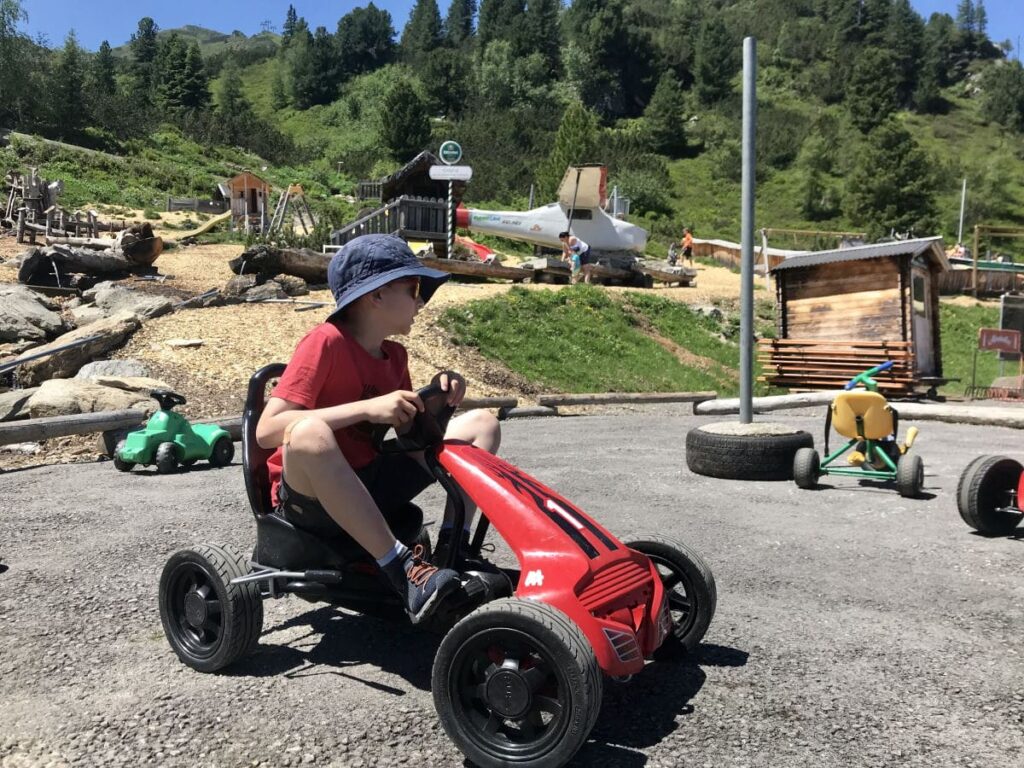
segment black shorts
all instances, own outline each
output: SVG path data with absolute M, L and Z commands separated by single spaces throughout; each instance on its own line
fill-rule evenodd
M 580 262 L 581 266 L 588 264 L 597 264 L 597 257 L 593 255 L 590 249 L 580 254 Z
M 692 249 L 691 247 L 687 247 L 683 249 L 683 256 L 689 259 L 692 255 Z
M 382 513 L 386 515 L 408 503 L 434 482 L 434 477 L 410 455 L 400 453 L 378 454 L 370 464 L 355 471 Z M 286 479 L 283 475 L 278 490 L 279 504 L 276 511 L 294 525 L 316 534 L 330 536 L 338 533 L 338 526 L 328 514 L 318 499 L 298 493 L 288 486 Z

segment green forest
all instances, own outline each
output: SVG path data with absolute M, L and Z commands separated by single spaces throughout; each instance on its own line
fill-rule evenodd
M 757 226 L 867 232 L 870 238 L 907 234 L 957 237 L 962 179 L 968 180 L 965 232 L 976 224 L 1024 226 L 1024 69 L 1009 43 L 989 39 L 983 0 L 961 0 L 956 17 L 938 13 L 924 20 L 906 0 L 579 0 L 452 0 L 445 9 L 435 0 L 417 0 L 404 26 L 371 3 L 342 15 L 334 29 L 311 28 L 295 5 L 258 35 L 215 32 L 195 26 L 163 31 L 147 16 L 127 44 L 86 52 L 71 32 L 58 48 L 40 46 L 23 32 L 26 11 L 20 0 L 0 0 L 0 134 L 12 134 L 0 153 L 0 170 L 37 165 L 47 177 L 66 179 L 66 202 L 158 206 L 167 195 L 208 197 L 214 183 L 238 168 L 260 169 L 276 186 L 300 181 L 337 226 L 353 211 L 341 201 L 359 179 L 380 177 L 445 139 L 459 140 L 475 173 L 466 200 L 506 207 L 525 205 L 532 184 L 540 202 L 551 200 L 567 164 L 606 163 L 611 183 L 632 200 L 632 216 L 662 242 L 692 225 L 698 237 L 738 238 L 741 161 L 741 54 L 743 37 L 755 36 L 758 49 Z M 1020 241 L 988 241 L 984 247 L 1024 258 Z

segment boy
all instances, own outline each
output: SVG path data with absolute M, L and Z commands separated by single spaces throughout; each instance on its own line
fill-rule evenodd
M 401 433 L 425 406 L 412 390 L 405 347 L 385 337 L 409 332 L 419 310 L 449 275 L 423 266 L 402 239 L 389 235 L 366 235 L 352 240 L 330 260 L 328 278 L 337 309 L 301 340 L 256 426 L 259 446 L 277 449 L 268 462 L 277 513 L 292 520 L 324 512 L 372 555 L 400 597 L 413 623 L 425 620 L 444 597 L 460 585 L 456 571 L 437 568 L 421 560 L 419 549 L 412 553 L 394 537 L 379 508 L 392 509 L 408 502 L 434 481 L 421 454 L 378 454 L 371 445 L 372 424 L 391 424 Z M 450 421 L 445 437 L 467 441 L 494 453 L 500 441 L 500 428 L 492 413 L 474 410 Z M 432 379 L 448 393 L 447 404 L 457 406 L 465 396 L 465 382 L 460 375 L 445 370 Z M 448 525 L 448 546 L 466 543 L 474 507 L 467 499 L 466 527 L 458 541 Z
M 691 267 L 693 263 L 692 251 L 693 253 L 693 238 L 691 229 L 688 227 L 684 227 L 684 234 L 681 242 L 682 248 L 682 254 L 689 262 Z
M 562 243 L 563 258 L 570 263 L 570 268 L 574 269 L 577 261 L 586 283 L 591 283 L 592 261 L 589 245 L 577 237 L 572 235 L 567 231 L 562 231 L 558 236 Z M 573 283 L 578 282 L 578 272 L 573 272 Z

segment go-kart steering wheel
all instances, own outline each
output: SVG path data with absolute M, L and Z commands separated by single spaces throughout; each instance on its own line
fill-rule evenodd
M 404 434 L 388 440 L 384 438 L 393 427 L 388 424 L 373 424 L 372 441 L 375 449 L 382 453 L 408 452 L 422 450 L 430 446 L 437 445 L 443 441 L 446 428 L 456 408 L 446 404 L 448 393 L 437 384 L 432 384 L 417 390 L 416 394 L 424 403 L 424 412 L 416 412 L 409 430 Z
M 150 396 L 158 401 L 161 410 L 170 411 L 176 406 L 186 404 L 186 398 L 179 394 L 168 390 L 151 390 Z
M 872 377 L 878 373 L 886 371 L 893 367 L 894 361 L 890 360 L 856 375 L 848 382 L 844 386 L 844 390 L 849 391 L 860 385 L 864 386 L 867 391 L 877 392 L 877 383 Z

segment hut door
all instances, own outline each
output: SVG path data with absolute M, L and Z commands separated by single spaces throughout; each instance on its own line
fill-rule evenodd
M 916 371 L 922 375 L 930 375 L 934 369 L 933 343 L 932 334 L 934 325 L 932 315 L 931 284 L 927 270 L 916 267 L 912 269 L 912 329 Z

